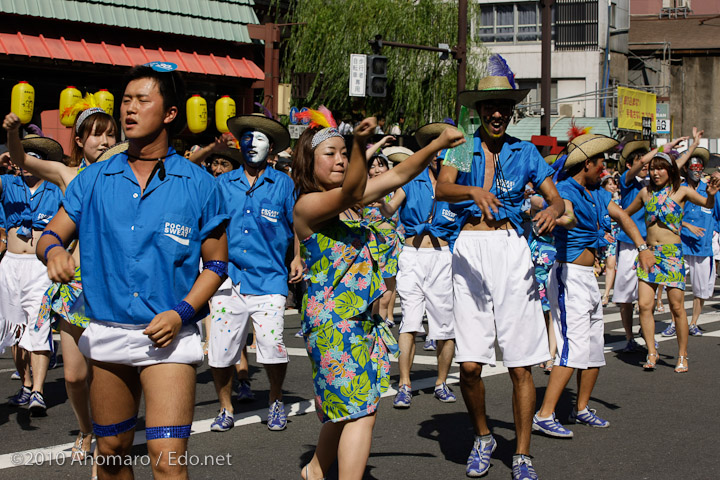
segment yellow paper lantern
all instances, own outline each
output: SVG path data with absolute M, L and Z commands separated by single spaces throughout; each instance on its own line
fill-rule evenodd
M 23 124 L 27 124 L 32 120 L 34 108 L 34 98 L 35 94 L 34 89 L 27 81 L 21 81 L 13 87 L 11 95 L 11 111 L 17 115 Z
M 195 94 L 187 100 L 186 108 L 188 128 L 189 128 L 191 132 L 196 134 L 204 131 L 207 127 L 207 104 L 205 99 L 199 95 Z

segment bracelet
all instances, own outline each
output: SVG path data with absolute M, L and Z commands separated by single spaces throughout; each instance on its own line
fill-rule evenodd
M 56 247 L 63 247 L 63 245 L 61 244 L 51 244 L 45 249 L 44 253 L 44 257 L 47 262 L 48 258 L 48 252 L 52 249 Z
M 212 260 L 203 263 L 203 270 L 209 270 L 215 273 L 220 277 L 223 278 L 227 275 L 228 271 L 228 262 Z
M 659 153 L 663 153 L 664 151 L 664 145 L 662 145 L 658 147 L 658 151 Z
M 55 237 L 61 244 L 64 244 L 64 242 L 62 238 L 55 232 L 51 230 L 44 230 L 42 234 L 41 233 L 41 238 L 46 235 L 51 235 Z
M 648 245 L 645 243 L 637 247 L 638 252 L 641 252 L 649 249 Z
M 187 325 L 191 323 L 196 314 L 195 309 L 187 302 L 183 300 L 177 305 L 172 309 L 178 313 L 182 321 L 182 325 Z

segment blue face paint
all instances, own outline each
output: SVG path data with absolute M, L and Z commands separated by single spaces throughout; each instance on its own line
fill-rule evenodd
M 240 137 L 240 148 L 246 164 L 256 168 L 264 165 L 268 157 L 270 144 L 267 135 L 259 131 L 252 131 L 248 130 Z
M 249 131 L 245 133 L 241 136 L 240 144 L 241 150 L 246 162 L 252 161 L 252 159 L 249 152 L 252 150 L 253 138 L 253 132 Z

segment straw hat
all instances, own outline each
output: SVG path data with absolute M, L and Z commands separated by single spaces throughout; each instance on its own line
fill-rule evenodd
M 426 146 L 441 134 L 446 128 L 450 127 L 452 126 L 448 124 L 443 122 L 435 122 L 424 125 L 417 130 L 415 134 L 415 138 L 420 147 L 423 148 Z
M 510 100 L 516 104 L 523 100 L 531 89 L 513 89 L 507 77 L 503 76 L 489 76 L 481 79 L 478 83 L 477 90 L 468 90 L 460 92 L 458 98 L 458 102 L 464 106 L 475 109 L 478 102 L 489 100 Z
M 44 159 L 58 162 L 62 162 L 63 158 L 63 150 L 61 145 L 56 141 L 50 138 L 28 133 L 21 141 L 23 147 L 26 152 L 31 151 L 38 152 L 44 155 Z
M 565 162 L 564 169 L 566 170 L 576 165 L 596 156 L 604 153 L 618 145 L 618 141 L 604 135 L 594 134 L 585 134 L 577 137 L 569 143 L 567 148 L 568 156 Z
M 215 152 L 210 155 L 210 157 L 221 157 L 226 159 L 232 163 L 234 169 L 236 169 L 244 162 L 244 158 L 240 149 L 236 148 L 229 147 L 219 152 Z
M 115 145 L 104 152 L 96 159 L 96 162 L 100 162 L 106 160 L 119 153 L 123 153 L 123 152 L 127 151 L 129 143 L 128 141 L 124 141 L 126 142 L 116 143 Z
M 382 152 L 391 162 L 396 163 L 400 163 L 415 152 L 405 147 L 397 146 L 383 148 Z
M 251 115 L 243 115 L 230 118 L 227 122 L 228 129 L 234 135 L 236 139 L 240 140 L 242 133 L 248 130 L 256 130 L 261 132 L 269 137 L 273 145 L 273 149 L 269 154 L 276 154 L 284 150 L 290 146 L 290 135 L 288 130 L 282 124 L 275 120 L 260 114 L 255 114 Z
M 697 158 L 701 160 L 702 162 L 705 167 L 710 159 L 710 154 L 709 150 L 703 147 L 696 147 L 691 157 L 692 158 Z
M 621 153 L 618 167 L 621 172 L 626 169 L 626 162 L 629 157 L 633 154 L 639 152 L 643 154 L 650 152 L 650 142 L 647 140 L 633 140 L 624 145 Z
M 558 159 L 559 155 L 557 154 L 552 154 L 544 157 L 544 159 L 548 165 L 552 165 Z

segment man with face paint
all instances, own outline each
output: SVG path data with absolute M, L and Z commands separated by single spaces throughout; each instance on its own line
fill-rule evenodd
M 294 207 L 293 182 L 288 176 L 267 166 L 268 155 L 279 153 L 290 145 L 290 137 L 286 128 L 273 119 L 256 115 L 244 115 L 228 119 L 228 127 L 239 143 L 244 163 L 238 168 L 217 178 L 228 207 L 231 219 L 227 228 L 229 255 L 229 278 L 225 281 L 211 301 L 211 323 L 209 339 L 208 358 L 220 404 L 220 412 L 211 426 L 212 431 L 228 431 L 234 424 L 231 396 L 234 367 L 241 359 L 241 353 L 246 343 L 251 321 L 255 328 L 257 347 L 257 361 L 264 365 L 270 381 L 268 428 L 272 430 L 283 430 L 286 426 L 286 419 L 282 398 L 282 385 L 288 364 L 288 355 L 283 339 L 284 315 L 287 294 L 288 270 L 285 263 L 286 253 L 294 236 L 292 228 L 292 212 Z M 290 281 L 298 282 L 302 275 L 302 267 L 296 250 L 296 258 L 291 265 Z
M 490 457 L 497 445 L 488 426 L 485 410 L 485 389 L 481 376 L 483 365 L 495 365 L 495 346 L 496 337 L 513 384 L 513 405 L 517 442 L 513 461 L 513 478 L 537 479 L 529 454 L 532 419 L 535 406 L 535 390 L 530 366 L 549 360 L 548 339 L 540 301 L 534 282 L 530 250 L 523 235 L 521 211 L 526 186 L 530 181 L 549 205 L 532 218 L 539 236 L 551 232 L 557 219 L 564 214 L 564 204 L 551 178 L 554 172 L 531 143 L 508 136 L 506 132 L 514 107 L 530 91 L 516 89 L 507 76 L 490 76 L 480 80 L 478 90 L 461 92 L 458 99 L 461 105 L 477 109 L 482 124 L 475 133 L 472 158 L 448 160 L 453 152 L 449 152 L 438 178 L 437 199 L 451 203 L 450 209 L 462 219 L 463 227 L 455 243 L 452 264 L 453 274 L 456 362 L 460 363 L 460 387 L 476 433 L 474 445 L 467 462 L 467 475 L 473 477 L 485 475 L 490 465 Z
M 23 382 L 21 389 L 9 402 L 13 406 L 28 405 L 32 414 L 45 414 L 46 407 L 43 395 L 43 386 L 48 368 L 53 345 L 50 325 L 46 323 L 41 329 L 35 327 L 43 295 L 51 283 L 43 264 L 36 258 L 35 249 L 44 229 L 59 209 L 63 194 L 56 185 L 42 180 L 23 170 L 21 176 L 5 175 L 1 177 L 0 198 L 6 219 L 7 237 L 7 252 L 0 266 L 0 317 L 13 326 L 13 334 L 0 340 L 0 351 L 12 344 L 16 367 Z M 11 159 L 26 154 L 43 160 L 61 162 L 63 153 L 59 143 L 49 138 L 29 134 L 21 141 L 15 129 L 14 134 L 8 134 L 8 145 Z M 32 378 L 30 372 L 31 363 L 33 370 Z
M 689 328 L 690 335 L 701 337 L 702 333 L 696 322 L 701 313 L 705 301 L 713 295 L 716 274 L 712 246 L 712 235 L 720 218 L 720 208 L 717 202 L 713 210 L 698 206 L 690 202 L 686 202 L 684 209 L 681 236 L 683 248 L 683 256 L 688 267 L 693 294 L 693 305 L 692 318 Z M 702 180 L 703 171 L 710 157 L 709 151 L 702 147 L 696 147 L 687 164 L 686 180 L 683 184 L 691 187 L 706 198 L 707 182 Z M 673 321 L 662 333 L 663 336 L 675 336 L 675 326 Z

